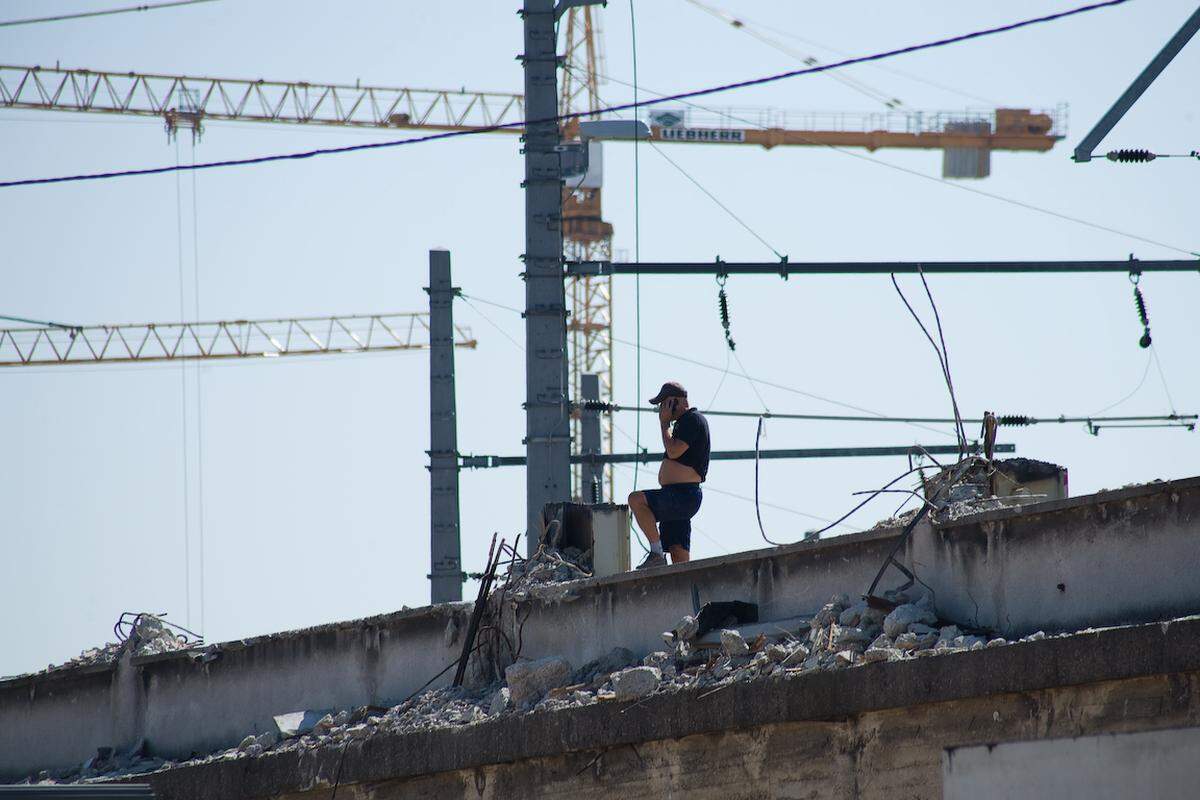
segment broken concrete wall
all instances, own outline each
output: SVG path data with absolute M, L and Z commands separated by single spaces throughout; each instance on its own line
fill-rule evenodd
M 1176 618 L 1200 611 L 1200 583 L 1193 578 L 1200 566 L 1200 478 L 1134 487 L 1098 495 L 980 513 L 938 526 L 919 525 L 901 557 L 934 592 L 939 616 L 1015 638 L 1040 630 L 1050 632 Z M 661 647 L 660 633 L 693 609 L 693 602 L 738 599 L 757 603 L 762 621 L 814 614 L 834 593 L 865 592 L 900 532 L 895 527 L 821 541 L 707 559 L 668 569 L 622 575 L 578 585 L 562 599 L 542 602 L 523 627 L 524 654 L 532 658 L 566 654 L 576 663 L 601 656 L 616 644 L 644 653 Z M 886 574 L 877 593 L 900 584 L 904 577 L 893 569 Z
M 104 745 L 124 751 L 144 739 L 150 753 L 170 758 L 184 758 L 237 744 L 247 733 L 274 731 L 273 715 L 305 709 L 323 709 L 395 702 L 413 692 L 460 654 L 469 604 L 451 604 L 223 644 L 203 650 L 124 659 L 117 665 L 34 674 L 0 682 L 0 781 L 18 778 L 36 764 L 51 769 L 83 762 Z M 460 632 L 447 636 L 447 624 Z
M 136 658 L 127 669 L 26 676 L 0 682 L 0 779 L 81 762 L 101 746 L 125 747 L 144 736 L 151 753 L 177 759 L 234 746 L 247 734 L 271 730 L 272 715 L 309 708 L 346 708 L 401 699 L 443 669 L 462 647 L 445 633 L 450 619 L 466 619 L 468 604 L 423 609 L 215 646 L 212 660 L 195 652 Z M 916 531 L 905 558 L 935 591 L 940 617 L 996 627 L 1010 635 L 1177 617 L 1200 611 L 1200 583 L 1193 579 L 1200 562 L 1200 477 L 972 516 L 947 525 Z M 522 613 L 523 629 L 509 632 L 526 657 L 564 656 L 575 668 L 620 646 L 641 655 L 662 648 L 661 634 L 701 602 L 736 599 L 757 603 L 764 622 L 813 613 L 835 593 L 864 591 L 898 535 L 897 527 L 699 561 L 681 566 L 550 586 L 558 599 L 531 599 Z M 880 588 L 896 586 L 902 577 L 892 571 Z
M 1150 484 L 1096 495 L 972 515 L 940 527 L 920 526 L 915 532 L 905 560 L 935 589 L 939 615 L 1014 638 L 1042 629 L 1048 632 L 1176 618 L 1200 611 L 1200 584 L 1195 577 L 1200 567 L 1200 479 Z

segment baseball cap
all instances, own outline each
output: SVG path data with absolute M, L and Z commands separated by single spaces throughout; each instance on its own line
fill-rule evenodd
M 673 381 L 668 381 L 662 385 L 662 387 L 656 396 L 649 401 L 653 405 L 658 404 L 670 397 L 676 397 L 687 398 L 687 391 L 679 382 Z

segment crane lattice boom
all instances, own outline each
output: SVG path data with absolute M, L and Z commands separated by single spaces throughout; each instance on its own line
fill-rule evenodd
M 153 323 L 68 327 L 64 326 L 0 329 L 0 367 L 10 367 L 96 363 L 183 361 L 280 357 L 284 356 L 428 349 L 428 313 L 387 313 L 383 314 L 181 323 Z M 455 347 L 475 348 L 477 344 L 468 327 L 456 325 Z
M 5 65 L 0 65 L 0 107 L 41 110 L 163 117 L 169 127 L 199 127 L 205 120 L 242 121 L 365 128 L 451 130 L 491 130 L 521 135 L 522 127 L 493 128 L 524 120 L 524 100 L 521 94 L 279 81 Z M 695 110 L 654 110 L 648 115 L 653 138 L 662 142 L 758 145 L 764 147 L 829 145 L 875 149 L 887 147 L 928 149 L 975 148 L 982 150 L 1047 151 L 1064 136 L 1065 108 L 1048 111 L 1008 109 L 980 112 L 893 111 L 882 113 L 830 112 L 826 113 L 737 108 L 713 113 Z M 582 81 L 571 75 L 565 82 L 561 113 L 599 110 L 594 77 Z M 568 45 L 568 56 L 593 66 L 595 60 L 593 38 L 582 34 Z

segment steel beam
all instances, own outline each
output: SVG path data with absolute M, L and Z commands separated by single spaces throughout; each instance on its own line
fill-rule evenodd
M 1074 150 L 1073 160 L 1077 162 L 1086 162 L 1092 159 L 1094 149 L 1137 101 L 1146 90 L 1200 28 L 1200 8 L 1197 9 L 1131 84 Z
M 1083 273 L 1200 272 L 1200 258 L 1169 260 L 1012 261 L 855 262 L 724 262 L 653 262 L 617 263 L 605 261 L 568 262 L 565 266 L 566 276 L 611 275 L 777 275 L 786 279 L 793 276 L 837 274 L 898 274 L 923 272 L 927 274 L 1002 274 Z
M 457 446 L 454 347 L 453 301 L 459 290 L 452 285 L 450 255 L 447 250 L 430 250 L 429 302 L 430 314 L 430 451 L 430 559 L 431 603 L 460 602 L 465 575 L 461 565 L 459 486 L 459 470 Z
M 542 508 L 548 503 L 570 499 L 570 406 L 567 352 L 565 290 L 563 277 L 562 170 L 559 151 L 560 132 L 557 120 L 557 42 L 554 0 L 523 0 L 524 53 L 520 56 L 524 71 L 526 116 L 530 121 L 524 135 L 525 199 L 526 367 L 526 452 L 527 548 L 531 556 L 540 540 Z
M 900 456 L 928 454 L 933 455 L 958 455 L 957 445 L 914 446 L 897 446 L 760 450 L 757 456 L 761 459 L 788 459 L 858 457 Z M 587 455 L 581 454 L 571 456 L 571 462 L 580 464 L 649 463 L 661 460 L 663 456 L 658 452 Z M 525 456 L 512 456 L 471 455 L 459 457 L 463 468 L 488 468 L 508 466 L 522 466 L 526 464 Z M 736 450 L 732 451 L 713 451 L 710 456 L 710 460 L 753 460 L 756 456 L 754 450 Z M 1015 444 L 996 444 L 994 453 L 1015 453 Z M 976 453 L 980 449 L 973 445 L 969 452 Z

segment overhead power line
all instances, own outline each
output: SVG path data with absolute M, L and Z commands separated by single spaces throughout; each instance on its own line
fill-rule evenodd
M 64 21 L 87 18 L 156 10 L 167 8 L 194 5 L 204 3 L 218 2 L 215 0 L 173 0 L 175 1 L 152 4 L 146 4 L 103 10 L 65 14 L 52 16 L 5 21 L 0 21 L 0 27 L 16 26 L 21 25 Z
M 775 82 L 800 76 L 823 73 L 857 64 L 879 61 L 907 54 L 929 50 L 1063 19 L 1101 9 L 1124 4 L 1131 0 L 1105 0 L 1065 11 L 886 51 L 764 76 L 666 96 L 646 101 L 639 101 L 599 109 L 575 112 L 537 119 L 485 126 L 464 131 L 450 131 L 413 138 L 231 160 L 182 165 L 0 182 L 0 188 L 72 182 L 168 173 L 177 171 L 251 165 L 402 146 L 474 135 L 512 128 L 555 121 L 563 121 L 686 100 Z
M 955 424 L 957 419 L 950 417 L 833 415 L 773 412 L 769 411 L 745 411 L 702 409 L 704 415 L 718 417 L 753 418 L 832 422 L 861 422 Z M 1064 415 L 1040 417 L 1020 414 L 997 414 L 998 425 L 1009 427 L 1023 427 L 1044 424 L 1140 422 L 1161 421 L 1198 422 L 1200 418 L 1197 414 L 1183 414 L 1174 413 L 1165 415 L 1119 416 L 1068 416 Z M 603 412 L 623 412 L 658 413 L 658 408 L 639 406 L 624 406 L 593 401 L 578 404 L 581 409 L 596 410 Z M 961 418 L 963 424 L 982 424 L 982 418 Z

